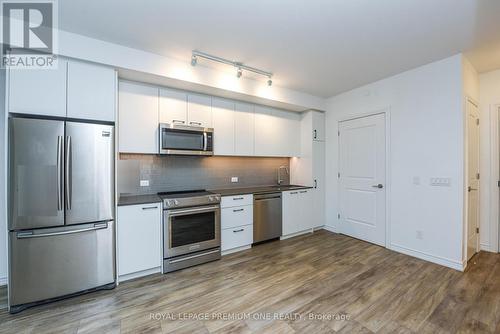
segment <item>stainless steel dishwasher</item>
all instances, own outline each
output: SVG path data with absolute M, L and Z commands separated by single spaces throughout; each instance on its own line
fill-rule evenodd
M 261 194 L 254 195 L 254 204 L 253 209 L 254 216 L 253 243 L 257 243 L 275 238 L 279 238 L 282 234 L 282 196 L 281 192 Z

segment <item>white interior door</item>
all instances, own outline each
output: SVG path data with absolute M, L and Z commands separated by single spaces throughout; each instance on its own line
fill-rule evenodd
M 467 257 L 468 261 L 478 250 L 479 242 L 479 232 L 478 228 L 479 216 L 479 114 L 477 106 L 470 101 L 467 101 L 467 142 L 468 174 L 467 181 L 468 201 L 467 224 Z
M 339 165 L 340 201 L 339 224 L 340 232 L 347 235 L 383 246 L 385 246 L 386 230 L 386 190 L 385 185 L 386 169 L 385 114 L 379 114 L 351 120 L 339 122 L 339 146 L 340 158 Z

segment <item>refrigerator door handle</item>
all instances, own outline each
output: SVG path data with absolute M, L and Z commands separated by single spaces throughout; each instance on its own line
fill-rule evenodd
M 58 207 L 58 211 L 62 211 L 64 203 L 63 202 L 63 179 L 62 181 L 63 175 L 63 166 L 62 168 L 63 162 L 63 136 L 58 136 L 57 151 L 57 193 Z
M 66 136 L 66 154 L 65 171 L 66 197 L 66 208 L 67 210 L 71 210 L 71 206 L 72 198 L 71 200 L 72 192 L 72 161 L 71 154 L 72 156 L 71 145 L 71 136 Z
M 109 226 L 108 225 L 107 223 L 97 223 L 90 227 L 79 229 L 64 231 L 46 233 L 42 233 L 34 234 L 33 231 L 27 231 L 17 232 L 16 236 L 18 240 L 19 239 L 35 238 L 42 237 L 49 237 L 63 235 L 79 233 L 96 230 L 105 229 Z

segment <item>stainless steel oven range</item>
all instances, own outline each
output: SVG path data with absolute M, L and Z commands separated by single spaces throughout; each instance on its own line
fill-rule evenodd
M 221 231 L 220 218 L 220 195 L 202 190 L 171 192 L 158 193 L 163 202 L 163 253 L 164 261 L 163 272 L 166 273 L 199 264 L 220 259 L 221 255 L 221 244 L 220 235 Z

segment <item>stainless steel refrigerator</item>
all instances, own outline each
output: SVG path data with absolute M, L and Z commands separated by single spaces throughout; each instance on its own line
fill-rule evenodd
M 9 275 L 9 311 L 14 313 L 33 305 L 99 288 L 113 288 L 115 283 L 114 184 L 114 126 L 54 120 L 22 118 L 9 118 Z

